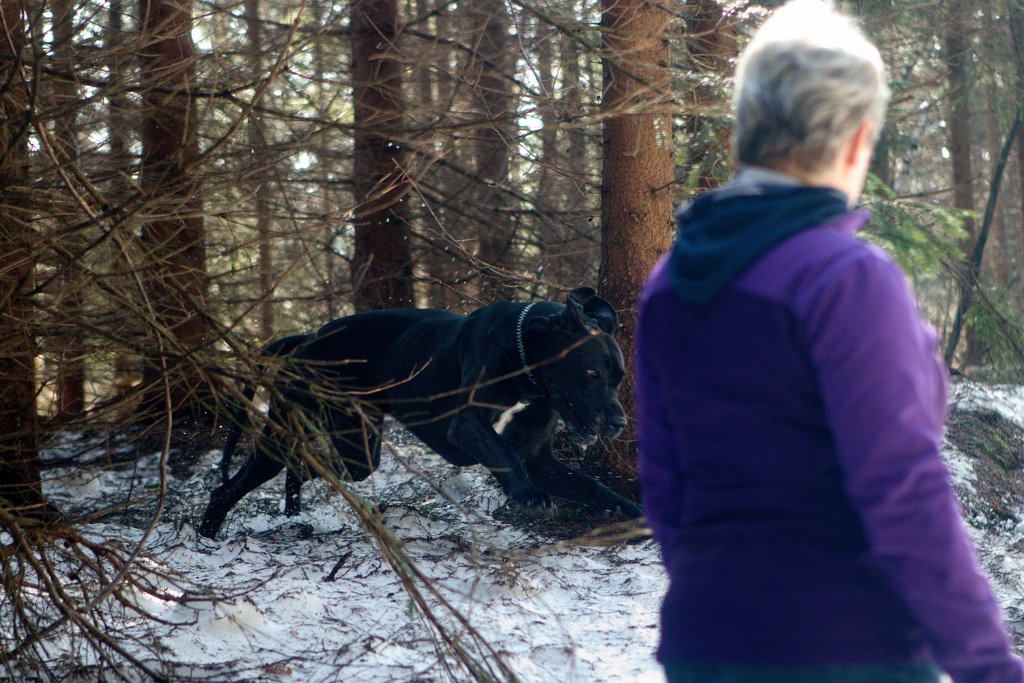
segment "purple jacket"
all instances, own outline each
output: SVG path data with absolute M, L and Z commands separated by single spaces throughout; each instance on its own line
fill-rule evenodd
M 998 607 L 985 577 L 979 572 L 939 450 L 946 407 L 946 374 L 936 355 L 937 337 L 921 318 L 903 275 L 882 251 L 852 237 L 867 215 L 842 211 L 822 224 L 796 230 L 758 255 L 707 300 L 694 303 L 679 283 L 676 256 L 663 258 L 648 279 L 641 296 L 635 351 L 641 482 L 648 519 L 672 581 L 663 605 L 660 660 L 796 665 L 820 665 L 933 660 L 959 683 L 1024 682 L 1024 666 L 1011 652 Z

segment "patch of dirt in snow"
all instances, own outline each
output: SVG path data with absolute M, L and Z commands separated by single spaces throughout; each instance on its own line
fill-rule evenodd
M 1024 466 L 1024 430 L 995 409 L 978 406 L 965 408 L 954 404 L 947 421 L 946 436 L 948 448 L 966 456 L 968 467 L 963 469 L 964 462 L 959 462 L 965 481 L 959 485 L 959 493 L 965 513 L 973 523 L 983 527 L 995 527 L 1018 518 L 1024 503 L 1024 485 L 1021 480 Z
M 1024 467 L 1024 386 L 987 385 L 960 379 L 953 387 L 944 454 L 972 537 L 977 548 L 982 566 L 990 577 L 1018 650 L 1024 650 L 1024 483 L 1021 478 Z

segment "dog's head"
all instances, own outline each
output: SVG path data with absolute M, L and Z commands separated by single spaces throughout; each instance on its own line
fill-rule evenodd
M 594 443 L 599 436 L 609 438 L 618 434 L 626 425 L 626 417 L 616 395 L 618 388 L 624 377 L 623 355 L 614 337 L 618 330 L 618 317 L 614 308 L 590 288 L 582 287 L 572 291 L 568 296 L 564 311 L 556 315 L 534 319 L 532 327 L 543 327 L 543 335 L 535 335 L 542 340 L 543 359 L 555 359 L 538 369 L 538 381 L 543 384 L 556 410 L 562 418 L 571 438 L 585 444 Z

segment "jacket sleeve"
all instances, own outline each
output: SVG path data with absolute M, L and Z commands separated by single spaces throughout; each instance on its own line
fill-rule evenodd
M 645 325 L 651 301 L 641 300 L 634 344 L 635 357 L 634 370 L 639 447 L 638 473 L 642 489 L 646 519 L 655 539 L 660 545 L 664 563 L 669 567 L 672 548 L 678 531 L 681 506 L 682 482 L 666 402 L 662 397 L 653 365 L 655 361 L 653 351 L 656 341 L 649 338 Z
M 946 410 L 946 375 L 936 355 L 937 341 L 934 331 L 921 319 L 907 283 L 898 268 L 878 250 L 867 248 L 831 267 L 805 308 L 805 329 L 845 479 L 846 493 L 862 520 L 869 541 L 869 557 L 891 580 L 923 627 L 937 661 L 957 683 L 1018 683 L 1024 680 L 1024 666 L 1012 653 L 998 605 L 986 577 L 979 571 L 975 551 L 967 535 L 940 450 Z

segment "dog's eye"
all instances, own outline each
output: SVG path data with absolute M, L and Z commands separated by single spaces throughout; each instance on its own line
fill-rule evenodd
M 592 368 L 588 368 L 586 371 L 587 377 L 594 379 L 600 378 L 601 374 L 600 370 Z

